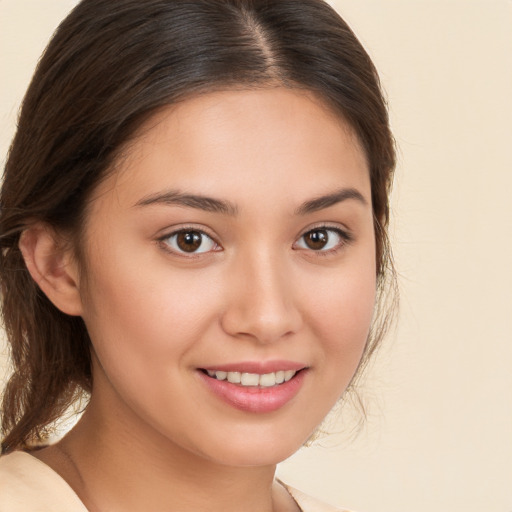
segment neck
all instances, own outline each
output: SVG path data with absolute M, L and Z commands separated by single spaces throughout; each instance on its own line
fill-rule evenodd
M 51 464 L 68 482 L 91 512 L 103 512 L 107 510 L 122 510 L 126 512 L 145 510 L 164 510 L 170 512 L 188 510 L 200 512 L 226 512 L 243 510 L 249 512 L 271 512 L 283 508 L 283 493 L 277 492 L 274 483 L 275 465 L 259 467 L 233 467 L 220 464 L 186 450 L 155 433 L 150 436 L 135 422 L 130 422 L 129 428 L 122 424 L 107 424 L 102 421 L 105 416 L 98 405 L 92 402 L 78 425 L 54 448 L 60 452 L 60 464 Z

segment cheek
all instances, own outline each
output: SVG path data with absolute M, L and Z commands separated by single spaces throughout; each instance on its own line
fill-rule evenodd
M 146 410 L 160 411 L 163 404 L 179 403 L 186 390 L 176 385 L 188 368 L 189 355 L 204 334 L 212 315 L 211 308 L 213 289 L 201 286 L 203 279 L 191 279 L 182 273 L 171 273 L 160 265 L 138 266 L 134 264 L 138 259 L 133 257 L 128 260 L 108 259 L 118 264 L 96 266 L 88 297 L 85 320 L 99 364 L 95 374 L 104 373 L 109 383 L 95 379 L 97 393 L 104 393 L 111 385 L 134 410 L 140 410 L 143 417 Z M 171 422 L 171 407 L 168 413 Z
M 311 424 L 312 430 L 317 426 L 344 394 L 359 366 L 367 341 L 374 309 L 376 282 L 371 261 L 367 267 L 352 267 L 343 271 L 332 272 L 329 278 L 317 279 L 315 293 L 306 294 L 304 299 L 305 323 L 310 328 L 308 339 L 314 340 L 313 355 L 314 363 L 311 375 L 314 383 L 308 396 L 308 410 L 315 421 Z M 298 425 L 301 419 L 297 418 Z
M 317 339 L 322 340 L 323 350 L 323 355 L 326 359 L 326 366 L 335 370 L 343 370 L 345 374 L 350 374 L 356 370 L 365 347 L 370 329 L 375 304 L 376 282 L 374 268 L 370 261 L 369 265 L 332 275 L 322 283 L 320 287 L 307 303 L 306 309 L 310 319 L 310 323 L 317 331 Z
M 219 287 L 212 280 L 213 275 L 206 276 L 200 271 L 186 272 L 174 269 L 166 261 L 164 255 L 153 259 L 130 252 L 130 257 L 123 257 L 124 253 L 118 250 L 115 255 L 108 258 L 103 265 L 99 261 L 93 264 L 93 278 L 88 289 L 84 319 L 98 355 L 109 352 L 122 352 L 135 358 L 158 361 L 167 356 L 179 357 L 185 354 L 190 345 L 202 335 L 211 323 L 214 306 L 219 303 L 217 295 Z

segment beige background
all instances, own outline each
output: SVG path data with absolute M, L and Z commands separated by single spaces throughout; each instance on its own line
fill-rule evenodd
M 279 468 L 284 480 L 328 501 L 366 512 L 512 512 L 512 151 L 512 1 L 504 0 L 340 0 L 334 2 L 375 59 L 389 97 L 393 126 L 400 149 L 400 162 L 393 199 L 393 237 L 402 297 L 399 325 L 382 350 L 363 391 L 369 411 L 366 427 L 355 441 L 344 434 L 325 439 L 321 447 L 307 448 Z M 70 0 L 0 0 L 0 154 L 4 156 L 14 129 L 17 108 L 38 57 L 53 29 L 74 2 Z M 351 425 L 349 420 L 337 428 L 346 431 Z

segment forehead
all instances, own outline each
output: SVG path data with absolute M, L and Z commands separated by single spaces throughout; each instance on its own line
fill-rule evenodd
M 160 110 L 143 125 L 118 161 L 115 171 L 99 188 L 97 196 L 115 189 L 118 202 L 135 204 L 145 195 L 157 193 L 165 188 L 196 191 L 217 196 L 233 195 L 243 199 L 244 193 L 275 199 L 300 201 L 305 186 L 309 195 L 327 193 L 333 188 L 356 187 L 370 200 L 370 185 L 367 161 L 359 140 L 347 122 L 311 93 L 306 91 L 278 87 L 265 89 L 220 91 L 199 95 Z

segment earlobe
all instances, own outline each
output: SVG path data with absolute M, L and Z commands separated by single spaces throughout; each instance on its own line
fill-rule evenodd
M 19 246 L 29 273 L 49 300 L 60 310 L 69 315 L 78 316 L 82 315 L 82 303 L 80 294 L 78 265 L 72 256 L 71 250 L 63 242 L 61 237 L 49 226 L 42 224 L 37 224 L 26 229 L 20 237 Z

